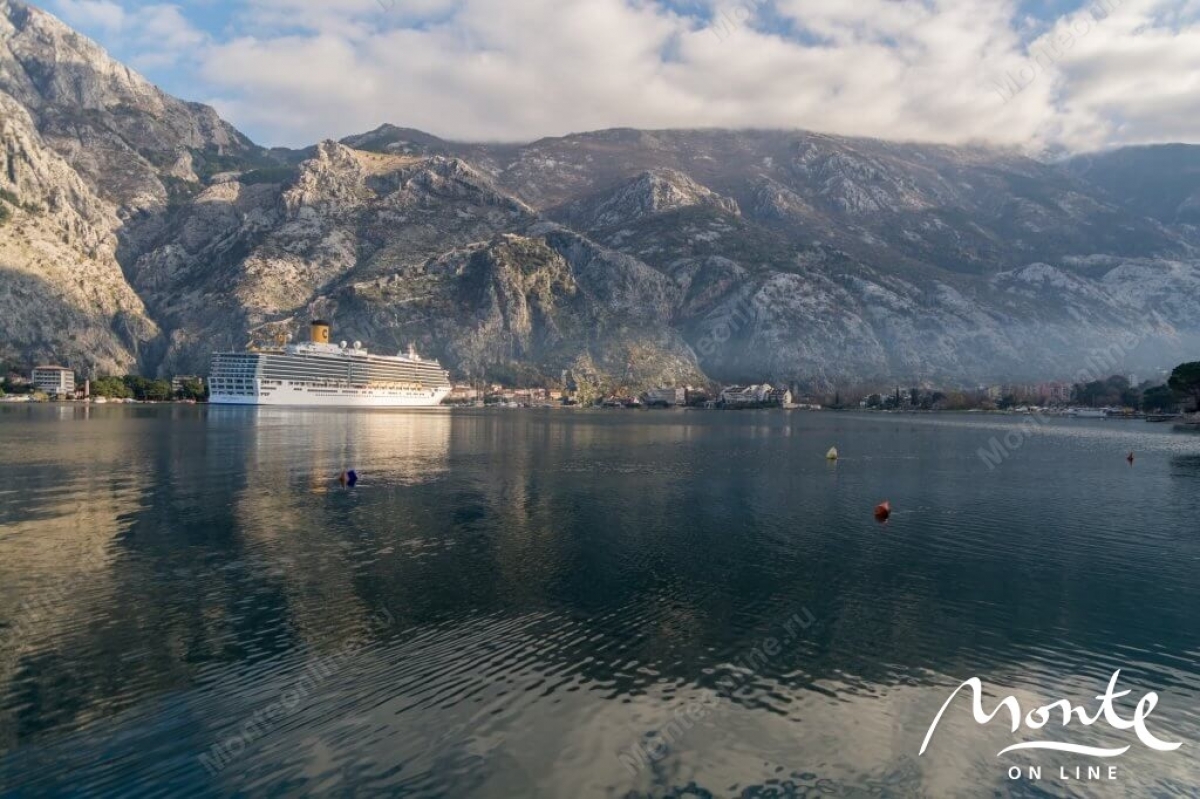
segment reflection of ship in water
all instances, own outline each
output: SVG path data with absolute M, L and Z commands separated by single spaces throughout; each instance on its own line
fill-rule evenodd
M 385 600 L 368 598 L 355 582 L 361 578 L 363 564 L 377 562 L 403 529 L 413 526 L 423 511 L 412 490 L 447 475 L 452 421 L 448 410 L 402 411 L 259 408 L 209 408 L 209 438 L 226 441 L 240 450 L 240 461 L 228 467 L 244 476 L 244 483 L 233 494 L 231 511 L 245 547 L 279 587 L 293 625 L 309 643 L 327 648 L 339 646 L 345 636 L 353 637 L 361 622 L 382 609 L 400 613 Z M 362 478 L 354 489 L 338 485 L 338 474 L 352 467 Z
M 281 485 L 301 479 L 305 485 L 322 485 L 333 481 L 343 469 L 355 469 L 371 483 L 420 483 L 447 472 L 452 421 L 448 411 L 433 409 L 422 411 L 254 408 L 213 407 L 208 408 L 209 436 L 233 434 L 244 438 L 245 470 L 251 484 Z

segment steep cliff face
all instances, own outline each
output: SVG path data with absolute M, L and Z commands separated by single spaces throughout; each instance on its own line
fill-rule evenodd
M 115 204 L 124 219 L 139 211 L 162 208 L 176 190 L 183 191 L 226 165 L 261 155 L 261 150 L 221 119 L 212 108 L 171 97 L 107 54 L 102 48 L 46 13 L 16 0 L 0 0 L 0 89 L 26 107 L 44 141 L 67 160 L 98 194 Z
M 97 197 L 69 164 L 44 144 L 25 108 L 0 91 L 0 318 L 4 319 L 0 342 L 0 358 L 13 362 L 67 362 L 86 371 L 123 372 L 137 367 L 140 355 L 153 359 L 158 331 L 137 294 L 127 282 L 115 257 L 119 222 L 109 205 Z
M 731 381 L 759 378 L 824 385 L 898 378 L 946 381 L 1076 374 L 1094 355 L 1137 330 L 1137 342 L 1121 359 L 1152 366 L 1186 354 L 1198 340 L 1193 301 L 1169 302 L 1167 296 L 1190 297 L 1199 272 L 1194 261 L 1100 255 L 1055 257 L 1056 266 L 1024 261 L 1015 244 L 997 232 L 987 234 L 999 243 L 991 252 L 975 248 L 976 261 L 943 267 L 937 259 L 919 257 L 934 234 L 899 236 L 879 220 L 887 215 L 929 210 L 943 216 L 965 206 L 983 223 L 1001 225 L 986 210 L 980 186 L 952 186 L 918 171 L 912 174 L 845 157 L 814 157 L 810 146 L 799 160 L 815 179 L 787 185 L 761 175 L 745 187 L 746 205 L 713 201 L 716 194 L 674 171 L 660 171 L 652 182 L 642 175 L 551 211 L 595 240 L 636 257 L 677 280 L 685 294 L 673 320 L 711 377 Z M 1080 189 L 1070 176 L 1051 171 L 1036 191 L 1051 197 L 1058 185 L 1068 186 L 1056 219 L 1048 210 L 1039 219 L 1040 229 L 1057 230 L 1062 249 L 1087 253 L 1107 243 L 1087 240 L 1093 214 L 1123 214 L 1104 198 L 1077 199 Z M 1151 251 L 1189 252 L 1186 236 L 1143 219 L 1127 229 Z M 932 226 L 942 240 L 933 250 L 943 259 L 984 228 L 973 221 L 966 229 L 942 223 Z M 1051 169 L 1020 158 L 1012 165 L 996 154 L 992 166 L 1006 187 Z M 1020 202 L 1009 189 L 994 188 L 997 204 Z M 959 161 L 976 162 L 982 155 L 972 151 L 954 155 Z M 944 163 L 951 155 L 942 148 L 931 148 Z M 655 196 L 681 198 L 678 202 L 654 203 Z M 669 135 L 660 133 L 656 141 L 660 152 Z M 670 190 L 653 187 L 669 180 L 676 183 Z
M 1113 369 L 1163 366 L 1200 348 L 1200 272 L 1191 150 L 1130 150 L 1050 166 L 1004 150 L 891 143 L 794 131 L 600 131 L 518 145 L 459 144 L 395 125 L 299 151 L 262 150 L 220 119 L 212 109 L 170 97 L 47 14 L 15 0 L 0 0 L 0 305 L 9 322 L 0 338 L 0 357 L 16 361 L 60 359 L 83 371 L 206 372 L 210 352 L 296 332 L 311 314 L 331 315 L 342 337 L 390 351 L 415 343 L 462 376 L 640 385 L 705 379 L 793 381 L 816 387 L 877 380 L 974 381 L 1075 375 L 1103 351 Z
M 174 210 L 131 268 L 132 281 L 169 333 L 170 343 L 163 366 L 170 371 L 203 371 L 214 347 L 242 347 L 256 337 L 270 337 L 297 318 L 308 314 L 310 306 L 349 282 L 401 271 L 445 252 L 530 223 L 535 218 L 523 204 L 494 190 L 488 179 L 458 159 L 384 155 L 354 150 L 334 142 L 323 142 L 312 157 L 293 170 L 268 170 L 224 176 L 187 204 Z
M 119 264 L 143 229 L 156 228 L 173 194 L 187 194 L 202 185 L 198 173 L 228 155 L 251 153 L 255 148 L 209 109 L 170 97 L 110 57 L 102 49 L 46 13 L 23 3 L 0 0 L 0 143 L 5 164 L 0 179 L 24 207 L 9 206 L 10 221 L 0 229 L 0 296 L 5 297 L 8 323 L 0 344 L 6 360 L 64 360 L 87 374 L 157 368 L 162 352 L 158 329 Z
M 690 348 L 670 325 L 670 317 L 680 298 L 674 282 L 632 258 L 608 251 L 577 235 L 552 225 L 533 225 L 525 235 L 502 234 L 485 243 L 465 247 L 400 272 L 348 285 L 332 295 L 320 310 L 344 321 L 348 334 L 398 349 L 410 342 L 454 365 L 465 376 L 531 381 L 568 380 L 634 388 L 659 382 L 697 382 L 704 379 Z

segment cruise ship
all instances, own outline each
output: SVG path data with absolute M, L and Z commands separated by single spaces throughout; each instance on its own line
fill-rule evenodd
M 396 356 L 371 355 L 358 341 L 351 345 L 330 343 L 330 324 L 317 319 L 311 323 L 311 341 L 269 350 L 214 354 L 209 379 L 210 403 L 230 405 L 265 405 L 351 407 L 429 407 L 439 405 L 451 391 L 449 376 L 436 360 L 421 359 L 412 347 L 408 353 Z

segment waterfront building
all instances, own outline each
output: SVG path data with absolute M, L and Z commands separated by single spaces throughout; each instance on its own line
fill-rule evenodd
M 483 392 L 469 386 L 458 385 L 453 388 L 447 398 L 447 402 L 451 404 L 472 404 L 481 398 Z
M 793 405 L 793 394 L 791 390 L 786 388 L 771 389 L 767 394 L 767 404 L 781 407 Z
M 719 396 L 719 402 L 725 405 L 744 405 L 753 403 L 758 401 L 757 397 L 752 386 L 746 386 L 734 385 L 722 389 Z
M 760 385 L 740 386 L 733 386 L 723 389 L 720 395 L 720 401 L 723 405 L 731 407 L 755 405 L 790 404 L 792 396 L 790 390 L 773 388 L 769 383 Z
M 35 367 L 32 372 L 31 381 L 35 389 L 52 396 L 73 396 L 75 392 L 75 377 L 74 372 L 66 367 L 48 365 Z
M 647 391 L 643 396 L 644 402 L 648 405 L 673 407 L 687 404 L 687 390 L 683 388 L 655 388 Z
M 1051 404 L 1068 404 L 1071 400 L 1073 386 L 1069 383 L 1059 382 L 1050 382 L 1037 385 L 1034 394 L 1035 398 L 1043 402 Z

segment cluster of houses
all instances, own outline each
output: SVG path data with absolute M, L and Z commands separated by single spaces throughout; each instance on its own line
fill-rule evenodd
M 980 388 L 986 394 L 989 399 L 998 400 L 1006 396 L 1012 396 L 1027 402 L 1035 402 L 1046 405 L 1069 404 L 1072 400 L 1073 384 L 1069 382 L 1049 382 L 1051 383 L 995 385 Z M 1131 377 L 1131 381 L 1136 381 L 1136 377 Z
M 789 388 L 776 388 L 768 384 L 758 384 L 745 386 L 737 385 L 724 388 L 714 398 L 705 390 L 685 388 L 663 388 L 653 389 L 644 393 L 641 398 L 643 403 L 649 406 L 667 407 L 686 406 L 698 406 L 710 408 L 746 408 L 795 407 L 793 393 Z
M 728 386 L 714 396 L 708 389 L 689 387 L 661 387 L 648 390 L 638 397 L 610 397 L 603 402 L 604 406 L 695 407 L 735 409 L 739 408 L 808 407 L 795 405 L 792 391 L 787 388 L 778 388 L 765 384 Z M 544 388 L 507 388 L 497 383 L 483 387 L 455 386 L 448 398 L 448 404 L 472 405 L 497 404 L 513 407 L 538 407 L 573 403 L 571 392 Z M 47 365 L 34 368 L 28 383 L 31 389 L 59 399 L 89 398 L 88 381 L 78 388 L 74 371 L 66 367 Z M 184 381 L 200 379 L 186 376 L 173 378 L 172 389 L 176 394 L 182 390 Z M 10 379 L 26 383 L 23 377 L 10 375 Z
M 793 405 L 793 393 L 787 388 L 777 388 L 768 384 L 730 386 L 715 394 L 704 388 L 690 387 L 659 387 L 648 390 L 637 396 L 612 395 L 600 401 L 604 407 L 642 407 L 661 408 L 684 407 L 730 408 L 808 407 Z M 543 388 L 507 388 L 499 384 L 483 387 L 455 386 L 446 402 L 452 405 L 500 405 L 510 407 L 540 407 L 575 403 L 576 399 L 572 392 Z
M 483 387 L 477 387 L 466 385 L 455 385 L 446 399 L 446 405 L 477 405 L 490 404 L 514 407 L 538 407 L 563 403 L 568 397 L 567 393 L 556 389 L 538 388 L 507 388 L 499 384 L 494 384 Z
M 637 398 L 610 397 L 603 403 L 612 407 L 633 407 L 637 405 L 653 408 L 701 407 L 706 408 L 794 408 L 792 390 L 764 383 L 756 385 L 731 385 L 714 395 L 706 389 L 698 389 L 691 386 L 651 389 Z M 547 405 L 571 403 L 572 398 L 568 392 L 551 389 L 510 389 L 498 384 L 483 386 L 455 386 L 448 399 L 449 404 L 503 404 L 512 407 L 543 407 Z M 38 366 L 33 369 L 29 381 L 30 389 L 55 398 L 89 398 L 88 382 L 78 389 L 73 371 L 63 366 Z M 199 378 L 177 377 L 172 382 L 172 389 L 178 394 L 186 380 Z

